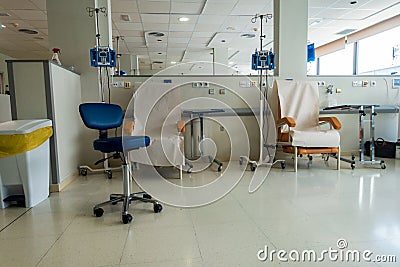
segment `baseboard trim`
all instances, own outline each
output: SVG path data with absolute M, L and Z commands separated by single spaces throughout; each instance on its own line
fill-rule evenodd
M 62 181 L 61 183 L 57 184 L 50 184 L 50 193 L 56 192 L 60 192 L 61 191 L 65 188 L 76 179 L 77 179 L 78 176 L 75 174 L 73 174 Z

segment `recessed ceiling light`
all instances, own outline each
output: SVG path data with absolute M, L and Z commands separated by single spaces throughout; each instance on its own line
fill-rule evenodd
M 180 17 L 179 16 L 178 21 L 182 22 L 186 22 L 190 20 L 188 17 Z
M 7 27 L 0 22 L 0 30 L 5 28 Z
M 178 62 L 174 61 L 171 61 L 171 64 L 176 64 Z
M 231 65 L 234 64 L 234 63 L 235 62 L 231 61 L 227 64 Z
M 252 33 L 244 33 L 246 34 L 241 34 L 241 37 L 244 38 L 254 38 L 256 35 Z
M 23 33 L 30 34 L 38 34 L 38 31 L 29 29 L 19 29 L 18 31 Z

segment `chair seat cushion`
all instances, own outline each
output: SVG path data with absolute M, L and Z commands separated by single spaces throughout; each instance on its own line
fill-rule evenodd
M 340 135 L 338 131 L 334 130 L 317 130 L 312 129 L 308 130 L 293 130 L 289 132 L 292 138 L 292 146 L 307 147 L 339 147 L 340 143 Z
M 126 136 L 124 137 L 115 137 L 98 139 L 94 141 L 93 145 L 95 150 L 101 151 L 102 153 L 120 152 L 133 150 L 148 146 L 150 143 L 150 138 L 147 136 Z

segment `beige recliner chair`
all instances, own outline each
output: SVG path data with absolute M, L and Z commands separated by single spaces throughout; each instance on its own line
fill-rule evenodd
M 294 170 L 297 171 L 297 157 L 303 155 L 308 155 L 309 160 L 312 161 L 312 154 L 322 154 L 325 160 L 329 160 L 329 155 L 334 155 L 337 159 L 337 169 L 340 170 L 340 136 L 338 131 L 341 127 L 339 120 L 335 117 L 319 117 L 319 95 L 317 82 L 308 81 L 276 80 L 273 89 L 278 97 L 277 105 L 278 107 L 277 127 L 278 145 L 281 145 L 283 152 L 294 154 Z M 322 129 L 321 124 L 330 123 L 330 129 Z

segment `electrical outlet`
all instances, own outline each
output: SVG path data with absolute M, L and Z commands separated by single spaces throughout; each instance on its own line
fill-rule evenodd
M 317 82 L 318 86 L 326 86 L 326 82 L 324 81 L 319 81 Z
M 125 89 L 129 89 L 131 86 L 131 82 L 127 81 L 124 82 L 124 87 Z
M 361 87 L 362 85 L 362 81 L 353 81 L 352 84 L 353 87 Z
M 214 95 L 215 93 L 215 89 L 209 89 L 209 93 L 210 95 Z
M 252 87 L 256 87 L 256 83 L 257 85 L 256 81 L 251 81 L 251 85 Z
M 371 87 L 375 87 L 377 84 L 377 82 L 375 81 L 370 81 L 370 85 Z
M 113 82 L 112 85 L 114 87 L 118 87 L 119 85 L 119 83 L 117 82 Z
M 364 81 L 366 80 L 362 81 L 362 87 L 367 87 L 369 85 L 369 81 Z

